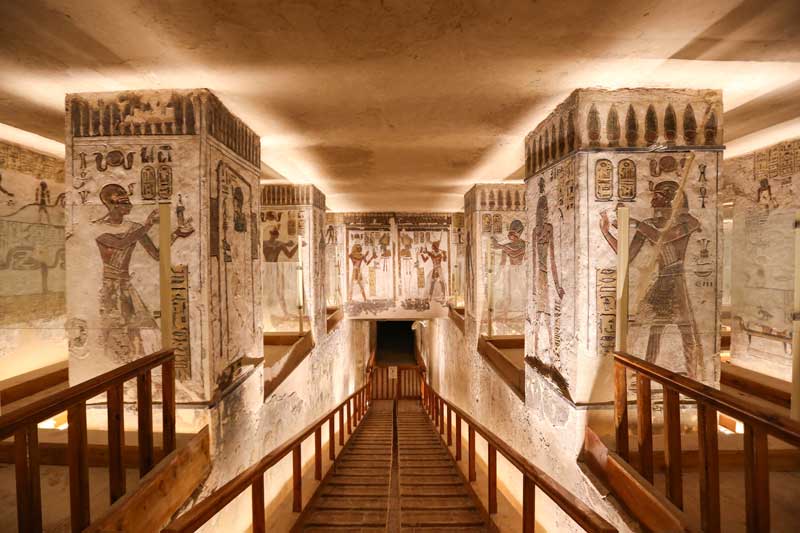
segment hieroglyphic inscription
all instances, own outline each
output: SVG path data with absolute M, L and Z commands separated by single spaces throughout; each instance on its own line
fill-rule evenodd
M 635 162 L 630 159 L 624 159 L 619 162 L 618 169 L 617 191 L 618 197 L 621 201 L 631 201 L 635 200 L 637 191 L 637 184 L 636 179 L 637 175 Z
M 191 361 L 189 319 L 189 298 L 188 265 L 174 265 L 172 269 L 170 284 L 172 312 L 172 346 L 174 350 L 176 375 L 179 380 L 186 380 L 191 379 Z
M 617 274 L 616 269 L 610 268 L 597 269 L 596 276 L 596 299 L 598 322 L 597 345 L 597 352 L 598 356 L 603 356 L 612 352 L 615 345 L 616 315 L 616 286 Z
M 610 160 L 604 159 L 599 159 L 595 165 L 595 196 L 598 201 L 611 201 L 613 193 L 613 188 L 612 184 L 613 176 L 613 165 Z

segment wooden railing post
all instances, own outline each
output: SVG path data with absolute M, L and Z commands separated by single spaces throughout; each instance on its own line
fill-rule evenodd
M 345 428 L 344 421 L 344 405 L 339 410 L 339 445 L 342 446 L 344 445 Z
M 444 400 L 440 396 L 439 400 L 440 404 L 439 415 L 439 429 L 440 435 L 444 435 L 445 429 L 445 417 L 444 412 L 445 408 L 445 404 Z
M 666 495 L 678 509 L 683 509 L 682 472 L 681 449 L 681 435 L 679 394 L 675 391 L 664 386 L 663 390 L 664 398 L 664 426 L 665 440 L 664 453 L 666 473 Z
M 335 414 L 331 414 L 328 421 L 329 431 L 329 460 L 334 461 L 336 457 L 336 453 L 335 449 L 336 445 L 335 438 Z
M 614 402 L 615 412 L 615 421 L 616 453 L 628 463 L 630 459 L 629 451 L 628 430 L 627 389 L 627 374 L 625 366 L 617 362 L 615 365 L 614 377 L 615 383 L 615 398 Z
M 152 385 L 151 371 L 148 369 L 137 375 L 137 397 L 138 425 L 137 430 L 139 450 L 139 468 L 141 477 L 147 474 L 152 468 L 154 464 L 153 433 L 152 406 Z
M 523 533 L 534 533 L 535 529 L 535 482 L 528 476 L 523 473 L 523 525 L 522 529 Z
M 264 484 L 264 474 L 257 475 L 251 487 L 252 503 L 252 533 L 266 533 L 265 505 Z
M 348 435 L 352 435 L 352 398 L 351 398 L 347 400 L 347 429 Z
M 705 533 L 716 533 L 720 531 L 720 497 L 718 451 L 717 420 L 716 410 L 699 402 L 697 406 L 698 425 L 699 471 L 700 494 L 701 528 Z
M 462 458 L 462 450 L 461 427 L 461 418 L 457 411 L 455 419 L 456 423 L 455 433 L 456 449 L 455 460 L 459 462 Z
M 315 480 L 320 481 L 322 478 L 322 457 L 321 434 L 321 426 L 317 427 L 314 433 L 315 451 Z
M 86 403 L 84 401 L 75 404 L 68 409 L 68 456 L 70 487 L 70 518 L 72 533 L 79 533 L 90 525 L 90 503 L 87 432 L 86 419 Z
M 745 474 L 747 529 L 748 533 L 770 531 L 769 469 L 768 464 L 768 450 L 767 433 L 746 423 L 744 430 Z
M 638 449 L 640 461 L 640 472 L 643 477 L 652 484 L 653 482 L 653 450 L 652 417 L 651 384 L 650 380 L 641 373 L 637 373 L 637 410 L 638 422 L 637 426 L 638 442 Z
M 36 533 L 40 533 L 42 529 L 42 519 L 38 437 L 37 426 L 33 425 L 16 432 L 14 436 L 15 466 L 18 530 L 22 532 L 30 531 Z
M 176 407 L 175 384 L 175 371 L 174 358 L 171 359 L 162 364 L 162 428 L 163 440 L 162 444 L 164 457 L 176 449 Z
M 488 510 L 489 514 L 493 514 L 497 513 L 497 452 L 495 446 L 490 442 L 488 445 Z
M 302 476 L 301 453 L 301 444 L 299 444 L 292 450 L 293 464 L 293 503 L 292 508 L 293 512 L 302 512 Z
M 476 472 L 475 449 L 475 432 L 474 427 L 470 424 L 468 424 L 468 478 L 470 482 L 475 481 L 476 479 Z
M 123 460 L 124 440 L 124 410 L 123 383 L 117 383 L 109 388 L 107 392 L 107 412 L 109 459 L 109 480 L 110 500 L 112 504 L 126 493 L 126 474 Z
M 452 408 L 448 405 L 447 414 L 447 444 L 448 446 L 452 445 Z

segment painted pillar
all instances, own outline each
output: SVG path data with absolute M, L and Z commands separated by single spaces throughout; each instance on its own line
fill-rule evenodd
M 526 137 L 526 175 L 532 248 L 529 261 L 529 324 L 526 334 L 526 353 L 536 369 L 573 402 L 608 401 L 612 395 L 612 355 L 616 315 L 616 208 L 621 205 L 629 207 L 631 225 L 628 351 L 669 369 L 713 385 L 719 382 L 720 230 L 717 200 L 718 175 L 722 157 L 722 99 L 719 90 L 628 89 L 618 90 L 582 89 L 575 91 Z
M 261 304 L 258 219 L 260 160 L 260 138 L 207 90 L 158 90 L 108 93 L 69 94 L 66 99 L 67 312 L 70 329 L 70 383 L 75 384 L 158 350 L 162 344 L 159 322 L 161 308 L 160 291 L 167 291 L 171 309 L 171 344 L 176 349 L 177 401 L 206 402 L 262 359 Z M 171 273 L 165 287 L 159 284 L 159 204 L 169 204 L 171 244 Z
M 530 246 L 528 222 L 526 212 L 526 190 L 524 184 L 477 184 L 465 194 L 465 269 L 466 287 L 465 294 L 466 326 L 470 332 L 486 335 L 490 334 L 490 321 L 492 335 L 522 335 L 524 331 L 527 292 L 526 287 L 526 258 Z M 492 310 L 490 314 L 490 299 Z
M 261 186 L 260 241 L 263 282 L 264 330 L 273 332 L 284 331 L 294 333 L 298 331 L 298 303 L 303 305 L 304 331 L 312 331 L 315 339 L 320 340 L 326 335 L 325 298 L 325 252 L 328 245 L 325 236 L 325 197 L 314 185 L 282 184 L 278 185 L 265 185 Z M 297 268 L 302 268 L 303 292 L 298 294 Z

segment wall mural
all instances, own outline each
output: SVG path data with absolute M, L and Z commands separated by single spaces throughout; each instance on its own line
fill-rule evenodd
M 737 364 L 787 381 L 791 380 L 791 360 L 794 260 L 794 221 L 799 205 L 798 181 L 800 177 L 800 140 L 796 139 L 779 143 L 758 151 L 725 161 L 724 166 L 727 193 L 733 202 L 732 258 L 731 263 L 731 307 L 732 325 L 731 360 Z
M 0 142 L 0 326 L 5 332 L 0 338 L 0 357 L 17 357 L 16 363 L 7 365 L 8 372 L 22 372 L 66 358 L 66 337 L 63 329 L 66 318 L 65 288 L 64 211 L 64 172 L 63 161 L 12 145 Z M 14 374 L 0 373 L 0 380 Z M 35 357 L 19 358 L 28 354 Z
M 334 291 L 327 290 L 329 304 L 339 293 L 348 317 L 404 318 L 446 316 L 447 304 L 451 302 L 452 266 L 451 248 L 452 214 L 394 213 L 335 213 L 327 216 L 322 238 L 326 245 L 328 284 Z

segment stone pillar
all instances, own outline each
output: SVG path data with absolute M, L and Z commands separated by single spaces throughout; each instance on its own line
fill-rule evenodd
M 730 239 L 731 253 L 730 313 L 732 319 L 731 360 L 734 364 L 787 381 L 792 379 L 792 324 L 795 264 L 794 228 L 796 215 L 800 209 L 800 139 L 786 141 L 725 161 L 724 166 L 725 189 L 733 206 L 733 221 Z
M 304 330 L 313 332 L 314 338 L 320 340 L 326 335 L 325 297 L 325 253 L 327 242 L 325 238 L 325 196 L 313 185 L 286 184 L 282 185 L 262 185 L 261 190 L 261 251 L 263 263 L 263 277 L 264 325 L 265 331 L 278 331 L 297 332 L 299 328 L 296 269 L 299 262 L 303 267 L 304 291 Z
M 175 347 L 178 401 L 207 401 L 262 359 L 261 305 L 258 220 L 260 160 L 260 138 L 207 90 L 160 90 L 107 93 L 70 94 L 66 97 L 67 267 L 67 311 L 70 327 L 70 381 L 73 385 L 160 349 L 160 290 L 169 291 L 172 315 L 171 344 Z M 159 284 L 159 203 L 169 203 L 172 275 L 164 288 Z
M 722 155 L 722 99 L 719 90 L 628 89 L 619 90 L 577 89 L 526 138 L 526 175 L 531 235 L 529 321 L 526 337 L 526 354 L 536 369 L 575 402 L 606 401 L 612 397 L 612 355 L 615 327 L 616 246 L 615 209 L 621 205 L 631 208 L 631 255 L 629 352 L 712 385 L 718 382 L 719 318 L 721 271 L 717 193 L 718 173 Z
M 489 298 L 493 300 L 494 311 L 491 328 L 493 335 L 522 335 L 524 331 L 527 292 L 526 288 L 526 251 L 528 243 L 525 184 L 477 184 L 465 194 L 465 294 L 466 328 L 473 334 L 489 334 Z M 489 279 L 495 280 L 490 288 Z

